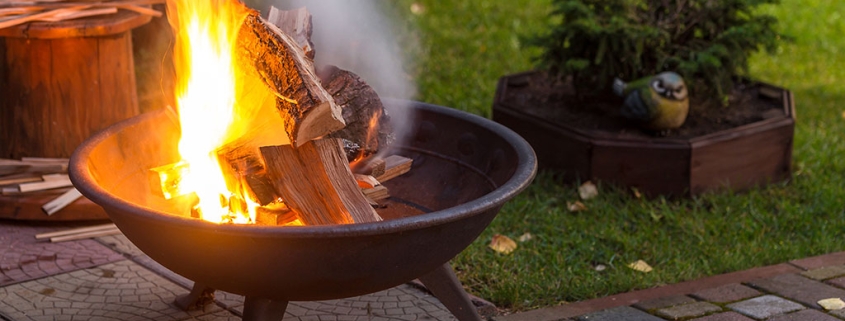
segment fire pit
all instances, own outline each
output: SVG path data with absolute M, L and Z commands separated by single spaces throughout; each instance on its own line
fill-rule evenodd
M 412 102 L 386 100 L 386 106 L 391 112 L 408 111 L 413 114 L 412 130 L 406 144 L 394 147 L 391 153 L 415 159 L 409 173 L 386 183 L 392 195 L 385 208 L 377 210 L 385 221 L 360 224 L 282 227 L 217 224 L 172 214 L 181 211 L 149 191 L 149 168 L 179 160 L 173 141 L 166 139 L 178 132 L 178 121 L 164 110 L 148 113 L 114 125 L 84 142 L 71 158 L 70 173 L 75 186 L 87 197 L 103 207 L 120 230 L 145 253 L 166 267 L 196 282 L 194 294 L 207 287 L 245 295 L 244 320 L 281 320 L 288 301 L 337 299 L 379 291 L 419 278 L 461 320 L 480 320 L 447 263 L 474 240 L 492 220 L 504 203 L 528 186 L 536 171 L 534 151 L 522 138 L 506 128 L 486 119 L 448 108 Z

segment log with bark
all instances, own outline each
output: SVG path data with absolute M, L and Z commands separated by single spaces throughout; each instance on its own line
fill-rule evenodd
M 395 138 L 390 123 L 390 119 L 376 91 L 354 73 L 330 65 L 320 69 L 318 73 L 322 84 L 341 108 L 346 127 L 329 135 L 331 137 L 346 139 L 359 147 L 359 151 L 348 151 L 347 156 L 350 161 L 368 157 L 375 154 L 380 150 L 386 150 Z
M 282 118 L 291 143 L 298 146 L 316 138 L 321 137 L 345 127 L 340 107 L 336 105 L 333 98 L 319 83 L 312 60 L 307 57 L 295 40 L 275 26 L 259 16 L 258 12 L 252 11 L 246 18 L 237 38 L 237 63 L 246 72 L 255 71 L 250 77 L 259 77 L 277 95 L 276 106 Z

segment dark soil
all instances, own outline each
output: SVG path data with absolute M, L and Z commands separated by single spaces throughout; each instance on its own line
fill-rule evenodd
M 542 72 L 535 72 L 515 76 L 509 79 L 503 102 L 522 108 L 523 112 L 556 124 L 566 124 L 571 128 L 594 132 L 601 132 L 619 134 L 623 136 L 648 138 L 661 137 L 685 139 L 709 134 L 770 118 L 784 115 L 782 103 L 778 100 L 761 96 L 759 84 L 737 83 L 729 98 L 729 105 L 723 106 L 719 101 L 698 96 L 691 92 L 690 112 L 684 125 L 677 129 L 658 132 L 652 132 L 638 128 L 636 124 L 620 116 L 620 109 L 624 100 L 610 93 L 599 96 L 577 97 L 574 89 L 569 82 L 558 81 Z

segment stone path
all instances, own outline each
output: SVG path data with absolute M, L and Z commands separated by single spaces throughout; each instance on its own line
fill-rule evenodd
M 497 321 L 656 321 L 673 320 L 696 321 L 753 321 L 757 320 L 778 321 L 845 321 L 845 309 L 825 310 L 818 302 L 824 299 L 837 298 L 845 300 L 845 251 L 766 267 L 731 273 L 662 287 L 627 293 L 555 307 L 502 316 L 492 317 Z
M 60 243 L 36 242 L 35 234 L 61 229 L 62 227 L 29 226 L 23 223 L 0 221 L 0 320 L 116 320 L 123 321 L 146 320 L 241 320 L 243 296 L 217 291 L 214 304 L 207 305 L 201 310 L 185 312 L 171 304 L 176 296 L 188 293 L 192 282 L 168 270 L 146 256 L 122 235 Z M 391 289 L 363 296 L 339 300 L 308 302 L 290 302 L 284 321 L 411 321 L 420 320 L 443 321 L 455 319 L 436 298 L 412 284 L 405 284 Z

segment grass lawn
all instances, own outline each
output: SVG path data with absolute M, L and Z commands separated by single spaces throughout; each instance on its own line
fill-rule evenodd
M 780 6 L 767 8 L 781 20 L 782 31 L 795 38 L 774 56 L 759 55 L 752 60 L 751 76 L 795 91 L 798 117 L 794 147 L 794 177 L 790 182 L 777 184 L 740 194 L 717 193 L 686 200 L 638 199 L 625 190 L 599 183 L 601 196 L 586 203 L 590 210 L 575 214 L 566 211 L 566 202 L 578 199 L 575 186 L 557 184 L 548 173 L 541 173 L 531 188 L 508 204 L 480 238 L 452 262 L 467 290 L 502 307 L 520 310 L 577 301 L 786 261 L 813 255 L 845 250 L 845 139 L 845 30 L 845 1 L 784 0 Z M 520 37 L 543 29 L 550 0 L 513 1 L 469 0 L 447 2 L 431 0 L 399 0 L 394 2 L 400 20 L 416 26 L 421 49 L 416 52 L 418 65 L 413 72 L 419 87 L 418 100 L 449 106 L 489 117 L 497 79 L 502 75 L 532 69 L 532 51 L 521 47 Z M 498 233 L 515 238 L 527 232 L 535 236 L 510 255 L 498 254 L 486 248 L 491 236 Z M 655 267 L 652 273 L 640 273 L 625 266 L 640 258 Z M 412 3 L 423 9 L 412 14 Z M 598 264 L 608 266 L 604 271 L 595 271 Z

